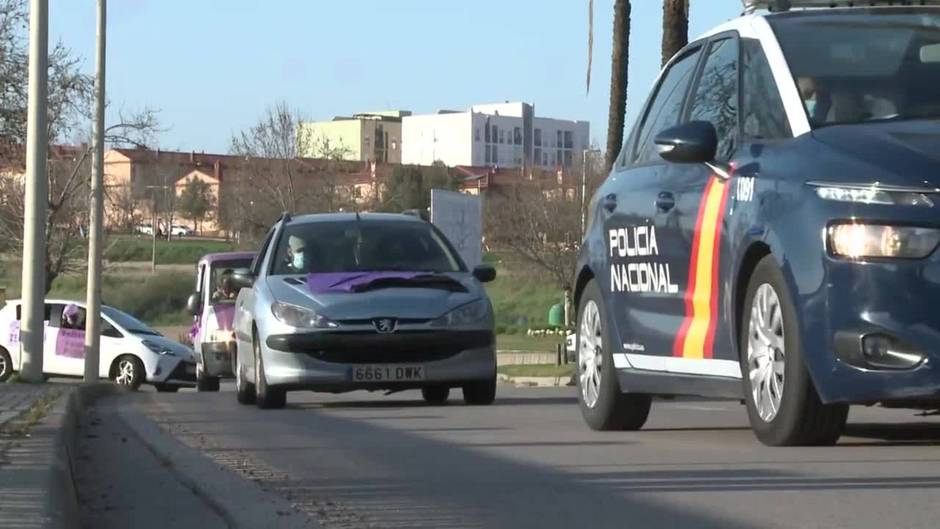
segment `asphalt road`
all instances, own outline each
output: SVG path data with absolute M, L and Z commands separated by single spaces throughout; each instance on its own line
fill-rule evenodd
M 154 422 L 183 442 L 317 519 L 324 528 L 684 528 L 936 528 L 940 515 L 940 419 L 916 416 L 910 411 L 854 407 L 848 433 L 837 447 L 780 449 L 760 446 L 747 427 L 744 410 L 738 402 L 656 401 L 647 427 L 639 433 L 596 433 L 583 426 L 572 389 L 518 389 L 502 386 L 493 407 L 467 407 L 452 396 L 449 406 L 426 407 L 414 391 L 388 396 L 359 393 L 342 395 L 290 394 L 287 410 L 265 411 L 238 405 L 228 387 L 218 394 L 130 394 L 117 397 L 121 411 Z M 177 518 L 172 527 L 209 527 L 204 518 L 182 523 Z

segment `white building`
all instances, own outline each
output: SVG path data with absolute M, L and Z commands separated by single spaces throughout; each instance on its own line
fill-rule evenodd
M 513 103 L 476 105 L 466 112 L 441 111 L 436 114 L 405 116 L 402 121 L 402 164 L 425 165 L 441 162 L 448 166 L 478 166 L 519 167 L 526 163 L 532 166 L 547 169 L 576 166 L 583 150 L 589 147 L 589 122 L 535 117 L 533 105 L 519 102 Z

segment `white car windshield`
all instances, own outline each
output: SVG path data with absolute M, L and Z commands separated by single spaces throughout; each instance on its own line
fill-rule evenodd
M 940 82 L 940 13 L 907 8 L 889 9 L 866 9 L 854 8 L 850 10 L 825 10 L 809 13 L 803 12 L 769 17 L 797 84 L 808 116 L 813 127 L 874 121 L 940 118 L 940 92 L 936 88 Z
M 160 336 L 160 333 L 151 328 L 146 324 L 126 313 L 112 307 L 103 306 L 101 310 L 104 315 L 111 319 L 114 323 L 128 332 L 133 334 L 144 335 Z

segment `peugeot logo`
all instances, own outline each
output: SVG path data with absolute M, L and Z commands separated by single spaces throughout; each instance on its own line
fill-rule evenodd
M 397 320 L 390 318 L 379 318 L 373 320 L 373 325 L 378 333 L 383 334 L 387 334 L 394 333 L 397 328 Z

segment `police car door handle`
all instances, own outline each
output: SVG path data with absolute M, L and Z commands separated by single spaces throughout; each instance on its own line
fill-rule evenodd
M 602 201 L 602 205 L 604 209 L 611 213 L 616 209 L 617 205 L 617 198 L 616 194 L 609 194 L 604 197 Z
M 664 191 L 659 193 L 655 203 L 658 211 L 665 213 L 669 211 L 675 207 L 675 198 L 672 192 Z

